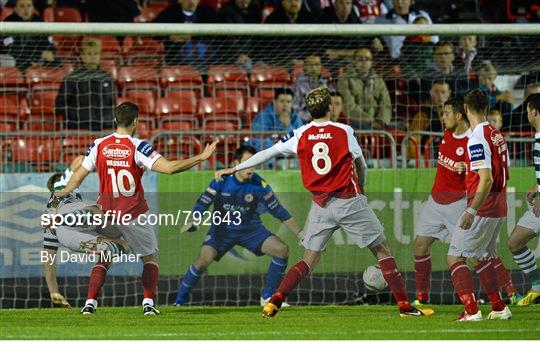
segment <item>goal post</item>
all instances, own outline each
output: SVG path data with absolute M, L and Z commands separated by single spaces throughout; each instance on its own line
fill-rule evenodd
M 50 306 L 39 258 L 42 242 L 39 219 L 47 200 L 46 181 L 53 172 L 62 171 L 76 155 L 84 154 L 95 138 L 111 133 L 113 107 L 127 100 L 138 104 L 141 114 L 137 134 L 170 160 L 200 153 L 206 143 L 218 136 L 221 140 L 215 157 L 190 171 L 174 176 L 146 174 L 143 179 L 152 212 L 167 215 L 190 210 L 213 178 L 213 170 L 232 165 L 235 149 L 244 143 L 265 149 L 287 132 L 288 122 L 280 129 L 264 126 L 260 115 L 276 110 L 276 94 L 287 89 L 293 90 L 292 103 L 281 111 L 294 113 L 298 123 L 309 119 L 298 96 L 303 90 L 298 84 L 312 73 L 342 100 L 342 110 L 335 119 L 353 124 L 369 166 L 366 189 L 369 203 L 379 218 L 412 297 L 415 289 L 413 243 L 421 206 L 428 199 L 435 173 L 441 131 L 433 131 L 440 109 L 435 102 L 480 87 L 490 90 L 490 116 L 500 117 L 511 155 L 511 168 L 508 192 L 509 215 L 500 235 L 499 253 L 520 291 L 529 287 L 505 245 L 509 234 L 527 207 L 524 195 L 535 182 L 532 161 L 533 134 L 522 105 L 527 92 L 540 92 L 540 24 L 340 25 L 291 25 L 47 23 L 0 22 L 0 35 L 5 39 L 25 37 L 26 47 L 0 56 L 0 308 Z M 334 304 L 387 303 L 392 300 L 387 290 L 376 295 L 365 290 L 361 279 L 364 268 L 377 262 L 368 249 L 359 250 L 340 229 L 333 235 L 318 267 L 288 299 L 292 304 Z M 195 305 L 257 305 L 270 261 L 268 256 L 258 257 L 238 246 L 210 267 L 194 290 L 189 303 Z M 197 257 L 207 229 L 180 235 L 181 224 L 165 224 L 158 228 L 160 263 L 159 306 L 173 303 L 179 279 Z M 278 158 L 262 166 L 258 172 L 272 188 L 283 205 L 303 226 L 312 200 L 303 187 L 296 159 Z M 103 305 L 138 305 L 143 292 L 138 279 L 140 264 L 113 266 L 102 295 Z M 446 263 L 447 244 L 434 243 L 431 303 L 452 303 L 456 301 Z M 81 306 L 86 295 L 89 264 L 57 265 L 60 288 L 72 305 Z M 264 225 L 289 246 L 289 266 L 303 255 L 296 238 L 276 219 L 265 213 L 262 217 Z M 346 94 L 358 62 L 368 63 L 379 81 L 355 95 Z M 404 36 L 400 59 L 390 58 L 386 37 Z M 93 174 L 83 189 L 83 197 L 94 201 L 99 184 Z M 460 38 L 475 36 L 475 56 L 467 61 Z M 96 45 L 99 50 L 98 68 L 84 68 L 90 63 L 81 56 Z M 451 77 L 435 76 L 431 70 L 437 62 L 456 72 Z M 449 51 L 437 52 L 431 36 L 448 43 Z M 355 61 L 358 48 L 368 48 L 369 54 Z M 536 237 L 529 245 L 540 257 L 540 245 Z M 42 51 L 53 51 L 53 61 L 42 56 Z M 99 96 L 98 107 L 88 97 Z

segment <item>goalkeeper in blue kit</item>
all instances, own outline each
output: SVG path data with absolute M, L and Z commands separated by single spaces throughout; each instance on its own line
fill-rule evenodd
M 176 305 L 185 305 L 188 296 L 199 280 L 202 274 L 214 260 L 218 261 L 234 246 L 239 245 L 247 249 L 257 256 L 268 255 L 272 257 L 265 285 L 261 297 L 261 305 L 265 305 L 275 291 L 280 282 L 287 267 L 288 255 L 288 248 L 286 244 L 263 226 L 259 215 L 268 212 L 284 223 L 295 235 L 299 236 L 301 231 L 297 222 L 283 206 L 278 202 L 271 188 L 252 168 L 238 172 L 226 178 L 222 181 L 212 181 L 204 193 L 199 197 L 192 213 L 193 222 L 188 222 L 182 231 L 194 231 L 198 228 L 194 221 L 204 222 L 208 216 L 208 209 L 213 203 L 213 213 L 208 221 L 212 223 L 203 243 L 198 257 L 180 280 L 176 300 Z M 243 146 L 235 151 L 235 162 L 239 163 L 249 158 L 257 152 L 252 146 Z

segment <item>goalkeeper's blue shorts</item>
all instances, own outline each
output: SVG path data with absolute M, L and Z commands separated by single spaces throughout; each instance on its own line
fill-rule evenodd
M 275 235 L 263 227 L 255 229 L 243 230 L 232 230 L 221 228 L 211 227 L 205 237 L 203 244 L 213 248 L 219 253 L 214 260 L 218 261 L 232 248 L 236 245 L 242 246 L 250 251 L 257 256 L 261 256 L 265 254 L 261 252 L 262 245 L 267 238 Z

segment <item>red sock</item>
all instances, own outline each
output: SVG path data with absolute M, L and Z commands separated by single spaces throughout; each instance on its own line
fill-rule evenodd
M 398 304 L 400 310 L 406 311 L 410 311 L 414 308 L 410 304 L 405 288 L 405 284 L 403 279 L 399 271 L 395 262 L 394 257 L 390 256 L 378 261 L 384 278 L 388 284 Z
M 503 303 L 499 293 L 499 287 L 498 287 L 496 274 L 492 264 L 491 264 L 490 260 L 484 260 L 475 266 L 476 271 L 479 277 L 484 290 L 492 304 L 492 309 L 495 311 L 500 311 L 505 308 L 505 304 Z
M 503 288 L 507 296 L 509 296 L 514 293 L 518 294 L 517 290 L 512 281 L 509 273 L 503 264 L 500 258 L 491 259 L 491 264 L 492 264 L 496 274 L 497 282 L 499 288 Z
M 143 267 L 142 280 L 143 292 L 144 298 L 149 298 L 153 299 L 156 295 L 158 282 L 159 278 L 159 269 L 157 264 L 153 262 L 146 262 Z
M 98 262 L 92 269 L 90 275 L 89 285 L 88 289 L 87 298 L 97 300 L 98 296 L 99 298 L 100 291 L 105 281 L 107 271 L 109 266 L 105 263 Z
M 270 302 L 280 307 L 282 303 L 290 292 L 297 286 L 302 279 L 309 275 L 310 271 L 310 267 L 304 260 L 300 260 L 287 272 L 275 294 L 271 298 Z
M 415 256 L 415 274 L 417 290 L 416 298 L 422 302 L 426 302 L 429 300 L 430 280 L 431 267 L 432 267 L 430 254 L 420 256 Z
M 472 276 L 468 267 L 464 261 L 458 261 L 450 266 L 451 277 L 454 287 L 460 298 L 465 307 L 466 313 L 473 315 L 478 312 L 478 305 L 474 296 L 473 289 L 473 281 Z

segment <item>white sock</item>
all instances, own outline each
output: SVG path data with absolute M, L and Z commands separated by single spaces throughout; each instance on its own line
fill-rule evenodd
M 143 306 L 147 305 L 154 306 L 154 300 L 151 298 L 144 298 L 142 304 Z
M 94 308 L 97 308 L 98 304 L 97 300 L 93 299 L 87 299 L 85 303 L 85 307 L 88 304 L 90 304 L 94 306 Z

